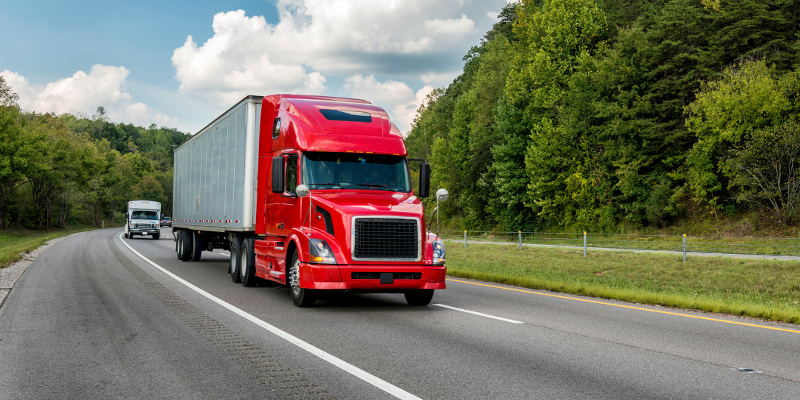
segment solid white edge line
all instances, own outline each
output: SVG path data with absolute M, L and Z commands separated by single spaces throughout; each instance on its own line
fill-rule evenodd
M 135 250 L 122 239 L 122 233 L 118 238 L 129 250 L 148 263 L 168 276 L 210 300 L 289 342 L 314 355 L 397 398 L 411 400 L 420 398 L 355 366 L 344 361 L 260 319 L 218 298 L 169 271 L 152 261 Z
M 498 320 L 511 323 L 518 324 L 522 324 L 525 322 L 505 318 L 491 315 L 469 310 L 454 307 L 442 304 L 432 304 L 436 306 L 453 310 L 467 313 L 484 317 Z

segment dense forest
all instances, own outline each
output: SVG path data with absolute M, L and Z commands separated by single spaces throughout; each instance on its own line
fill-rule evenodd
M 435 90 L 420 110 L 406 142 L 412 157 L 428 159 L 433 164 L 432 189 L 446 187 L 451 198 L 441 205 L 442 218 L 453 228 L 479 230 L 569 230 L 618 231 L 623 227 L 635 229 L 658 229 L 688 220 L 749 218 L 780 227 L 799 223 L 800 179 L 797 161 L 800 151 L 800 9 L 796 0 L 527 0 L 506 6 L 492 29 L 465 55 L 463 73 L 447 87 Z
M 163 209 L 171 211 L 173 163 L 173 146 L 183 143 L 190 136 L 174 129 L 151 126 L 147 128 L 109 122 L 103 107 L 98 107 L 96 114 L 90 118 L 65 114 L 60 116 L 21 111 L 17 103 L 18 97 L 0 76 L 0 229 L 10 228 L 47 229 L 75 224 L 99 226 L 123 219 L 127 201 L 134 199 L 148 199 L 162 202 Z

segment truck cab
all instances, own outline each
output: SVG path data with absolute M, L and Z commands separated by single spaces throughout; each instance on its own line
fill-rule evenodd
M 295 303 L 300 306 L 313 304 L 317 290 L 343 290 L 353 292 L 403 292 L 409 304 L 424 305 L 429 303 L 435 289 L 445 289 L 444 244 L 426 230 L 423 207 L 417 194 L 427 196 L 428 188 L 421 186 L 421 193 L 415 193 L 411 185 L 406 148 L 399 131 L 383 109 L 362 100 L 283 95 L 265 97 L 262 109 L 261 129 L 272 128 L 272 137 L 261 136 L 259 165 L 269 167 L 263 193 L 263 212 L 257 216 L 257 232 L 260 220 L 264 238 L 255 241 L 255 276 L 290 285 Z M 428 177 L 423 175 L 421 181 L 426 185 Z

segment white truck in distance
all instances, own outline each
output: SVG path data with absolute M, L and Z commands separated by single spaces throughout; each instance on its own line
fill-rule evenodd
M 136 235 L 149 235 L 154 239 L 158 240 L 160 236 L 161 203 L 154 201 L 140 200 L 129 201 L 126 214 L 125 235 L 126 238 L 132 238 Z

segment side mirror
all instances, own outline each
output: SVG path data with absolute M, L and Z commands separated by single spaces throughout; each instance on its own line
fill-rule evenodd
M 296 187 L 296 193 L 299 197 L 303 198 L 309 195 L 309 188 L 306 184 L 301 184 Z
M 431 169 L 430 164 L 423 162 L 420 165 L 420 178 L 419 180 L 420 184 L 419 191 L 417 195 L 422 198 L 428 197 L 430 194 L 430 181 Z
M 441 188 L 437 190 L 436 195 L 437 202 L 440 201 L 445 201 L 449 198 L 449 193 L 446 189 L 442 188 Z
M 272 158 L 272 193 L 284 193 L 284 184 L 283 180 L 284 174 L 284 158 L 280 156 Z

